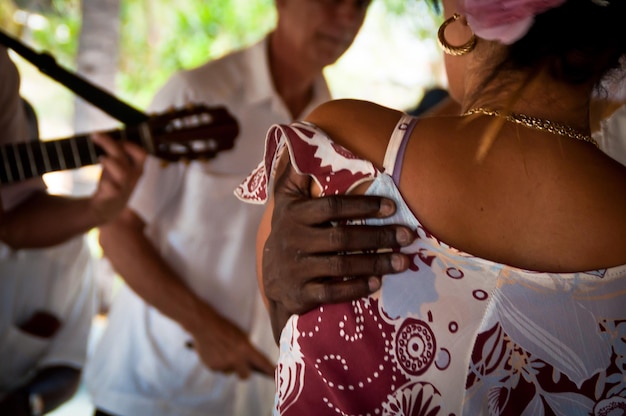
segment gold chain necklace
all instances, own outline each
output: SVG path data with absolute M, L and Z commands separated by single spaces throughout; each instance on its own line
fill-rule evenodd
M 462 114 L 463 116 L 479 114 L 504 118 L 505 120 L 522 125 L 529 128 L 548 132 L 554 134 L 564 136 L 578 140 L 584 141 L 592 144 L 598 148 L 599 147 L 597 141 L 592 136 L 584 134 L 567 125 L 554 122 L 546 119 L 542 119 L 522 114 L 512 113 L 507 115 L 503 115 L 498 111 L 480 107 L 469 109 L 469 110 Z

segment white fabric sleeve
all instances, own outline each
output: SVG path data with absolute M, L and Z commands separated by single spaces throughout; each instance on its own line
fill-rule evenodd
M 181 188 L 184 175 L 185 166 L 181 163 L 170 163 L 166 166 L 162 166 L 162 161 L 155 157 L 149 156 L 144 165 L 144 171 L 128 203 L 128 207 L 136 213 L 146 223 L 150 223 L 154 221 L 165 208 L 169 201 L 173 200 Z
M 623 105 L 608 118 L 601 122 L 601 134 L 597 137 L 601 149 L 611 157 L 626 166 L 626 105 Z
M 192 85 L 189 79 L 189 73 L 184 71 L 174 73 L 156 94 L 148 108 L 150 112 L 164 112 L 172 108 L 181 107 L 188 103 L 193 102 L 195 96 L 194 92 L 197 86 Z
M 143 173 L 128 203 L 128 207 L 141 217 L 144 222 L 149 223 L 153 222 L 167 205 L 169 201 L 173 200 L 177 193 L 181 189 L 184 176 L 185 165 L 177 162 L 172 162 L 164 166 L 161 160 L 150 155 L 146 160 Z M 180 107 L 193 100 L 193 87 L 187 79 L 186 72 L 182 71 L 174 74 L 155 95 L 149 107 L 150 113 L 163 113 L 173 108 Z

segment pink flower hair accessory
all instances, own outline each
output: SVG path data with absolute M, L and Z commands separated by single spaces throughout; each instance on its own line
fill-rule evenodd
M 468 23 L 476 36 L 488 40 L 498 41 L 504 44 L 511 44 L 522 38 L 528 31 L 533 24 L 535 16 L 554 8 L 561 6 L 567 0 L 464 0 L 463 13 L 466 17 Z

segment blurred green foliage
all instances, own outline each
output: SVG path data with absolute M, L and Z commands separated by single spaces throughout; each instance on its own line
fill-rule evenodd
M 443 20 L 440 11 L 439 0 L 382 0 L 390 17 L 403 18 L 410 21 L 413 31 L 417 37 L 422 39 L 433 36 L 433 31 Z
M 119 70 L 116 83 L 119 96 L 141 106 L 145 106 L 156 90 L 176 69 L 192 67 L 259 38 L 273 27 L 275 20 L 274 0 L 180 0 L 176 1 L 160 0 L 121 0 L 121 10 Z M 2 0 L 0 11 L 0 25 L 13 34 L 27 34 L 22 38 L 34 49 L 51 53 L 60 65 L 72 71 L 75 67 L 75 60 L 81 23 L 80 0 Z
M 3 29 L 12 34 L 23 38 L 24 34 L 32 48 L 39 50 L 45 50 L 51 52 L 59 63 L 67 67 L 72 67 L 76 51 L 78 35 L 80 28 L 80 2 L 76 0 L 3 0 L 0 9 L 0 24 Z
M 119 68 L 116 81 L 116 93 L 119 97 L 140 107 L 145 107 L 154 93 L 174 71 L 195 66 L 243 45 L 259 39 L 275 25 L 274 0 L 121 0 Z M 14 28 L 16 22 L 22 24 L 23 39 L 34 49 L 51 53 L 60 65 L 71 70 L 75 68 L 75 59 L 81 27 L 81 0 L 0 0 L 0 24 L 14 33 L 20 32 Z M 440 18 L 432 0 L 372 0 L 382 2 L 390 18 L 395 18 L 410 22 L 411 28 L 417 38 L 423 39 L 433 35 L 433 22 Z
M 225 0 L 215 1 L 189 0 L 177 1 L 174 7 L 172 2 L 141 0 L 122 0 L 121 53 L 118 87 L 122 95 L 126 93 L 135 97 L 134 101 L 144 104 L 171 73 L 178 69 L 194 67 L 210 59 L 258 39 L 273 27 L 275 20 L 273 0 Z

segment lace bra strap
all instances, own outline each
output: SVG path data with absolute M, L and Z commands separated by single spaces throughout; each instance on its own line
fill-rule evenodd
M 418 119 L 405 113 L 400 119 L 395 127 L 388 144 L 383 164 L 385 171 L 386 172 L 391 175 L 395 183 L 398 184 L 407 143 Z

